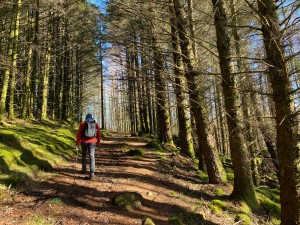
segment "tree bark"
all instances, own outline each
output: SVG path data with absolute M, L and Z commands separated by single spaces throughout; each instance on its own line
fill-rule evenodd
M 297 126 L 296 118 L 292 109 L 292 102 L 290 94 L 291 87 L 285 61 L 284 54 L 282 34 L 278 17 L 277 8 L 273 0 L 257 0 L 260 18 L 262 23 L 262 31 L 264 40 L 264 44 L 266 52 L 266 62 L 269 67 L 270 82 L 273 90 L 273 97 L 275 104 L 276 120 L 277 144 L 280 174 L 280 187 L 281 217 L 281 225 L 295 225 L 300 223 L 300 203 L 299 199 L 300 175 L 299 158 L 300 160 L 299 139 L 299 135 L 296 130 Z
M 9 80 L 12 79 L 12 70 L 14 63 L 14 57 L 16 56 L 17 52 L 15 52 L 16 48 L 15 41 L 16 43 L 16 28 L 18 19 L 17 19 L 19 12 L 19 0 L 15 0 L 17 1 L 13 4 L 11 22 L 10 31 L 10 35 L 9 39 L 8 48 L 7 59 L 8 57 L 9 66 L 6 68 L 3 80 L 1 95 L 0 102 L 0 121 L 2 121 L 5 113 L 5 110 L 7 95 L 9 84 Z
M 219 54 L 219 60 L 221 72 L 223 92 L 225 100 L 225 108 L 227 115 L 227 123 L 230 135 L 229 138 L 232 160 L 233 160 L 234 174 L 234 187 L 232 197 L 244 201 L 253 209 L 258 207 L 251 171 L 251 165 L 244 140 L 242 128 L 241 117 L 239 107 L 239 95 L 235 87 L 235 82 L 230 63 L 231 52 L 230 49 L 230 40 L 227 27 L 227 17 L 225 11 L 223 0 L 212 0 L 214 15 L 214 20 L 217 38 L 217 47 Z
M 157 38 L 156 38 L 154 33 L 152 33 L 152 45 L 154 57 L 154 68 L 155 80 L 156 92 L 157 110 L 157 114 L 156 116 L 157 120 L 157 124 L 159 128 L 158 131 L 159 140 L 163 143 L 174 145 L 172 137 L 171 129 L 170 124 L 170 118 L 169 111 L 167 107 L 166 85 L 165 82 L 163 72 L 163 62 L 162 53 L 161 53 L 157 43 Z
M 185 76 L 187 80 L 190 98 L 191 110 L 195 118 L 198 140 L 199 148 L 203 153 L 204 158 L 207 169 L 208 174 L 210 183 L 223 183 L 227 182 L 226 175 L 218 154 L 217 150 L 211 146 L 208 140 L 208 136 L 207 115 L 203 106 L 201 105 L 202 101 L 200 92 L 197 86 L 196 75 L 194 72 L 193 58 L 190 49 L 190 42 L 187 36 L 187 32 L 184 26 L 186 23 L 179 0 L 173 0 L 174 11 L 176 19 L 176 23 L 180 42 L 180 46 L 182 55 L 182 59 L 185 71 Z
M 191 157 L 194 158 L 195 156 L 192 137 L 191 121 L 190 121 L 188 113 L 188 103 L 184 91 L 185 85 L 186 87 L 185 81 L 182 62 L 181 63 L 180 49 L 179 49 L 177 33 L 176 28 L 176 20 L 173 18 L 171 18 L 171 35 L 173 51 L 174 75 L 175 73 L 175 91 L 177 103 L 178 122 L 179 128 L 179 145 L 182 153 Z

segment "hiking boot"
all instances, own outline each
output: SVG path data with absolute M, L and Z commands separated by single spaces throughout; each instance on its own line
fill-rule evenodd
M 88 172 L 85 170 L 81 170 L 80 173 L 82 174 L 86 174 Z
M 92 173 L 90 175 L 90 180 L 94 180 L 95 179 L 95 175 L 96 174 Z

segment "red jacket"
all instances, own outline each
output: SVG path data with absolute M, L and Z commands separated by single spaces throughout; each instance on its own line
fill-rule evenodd
M 85 124 L 85 122 L 81 122 L 79 128 L 77 135 L 76 141 L 76 145 L 78 145 L 81 143 L 79 142 L 84 143 L 94 143 L 98 145 L 100 144 L 101 135 L 100 130 L 100 129 L 97 123 L 96 124 L 96 131 L 97 129 L 96 137 L 90 139 L 86 139 L 86 138 L 82 136 L 83 131 Z

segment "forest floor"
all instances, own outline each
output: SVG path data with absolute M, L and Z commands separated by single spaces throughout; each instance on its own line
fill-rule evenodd
M 232 189 L 231 185 L 210 185 L 199 176 L 192 160 L 184 157 L 175 152 L 159 151 L 146 147 L 146 142 L 139 138 L 126 136 L 126 134 L 114 134 L 102 141 L 101 146 L 96 153 L 96 179 L 92 181 L 85 179 L 88 174 L 80 174 L 81 166 L 79 156 L 77 164 L 75 158 L 71 162 L 58 166 L 53 174 L 43 181 L 34 183 L 17 191 L 5 190 L 0 197 L 0 224 L 61 224 L 140 225 L 144 224 L 169 225 L 173 224 L 177 225 L 224 224 L 247 224 L 247 217 L 243 217 L 243 211 L 240 206 L 230 201 L 230 207 L 227 198 Z M 131 206 L 123 207 L 118 205 L 113 201 L 116 197 L 125 193 L 135 194 L 141 198 Z M 253 214 L 252 224 L 266 224 L 261 216 Z M 145 156 L 129 156 L 128 151 L 133 149 L 140 149 Z M 149 222 L 146 218 L 151 218 L 154 223 Z M 77 172 L 75 177 L 74 168 Z

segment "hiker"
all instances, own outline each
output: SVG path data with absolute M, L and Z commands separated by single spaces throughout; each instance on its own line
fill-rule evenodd
M 81 143 L 82 155 L 82 173 L 86 173 L 87 172 L 86 165 L 86 159 L 87 153 L 89 153 L 90 161 L 90 180 L 93 180 L 95 177 L 95 152 L 96 146 L 99 147 L 101 135 L 100 133 L 100 129 L 98 125 L 94 119 L 93 120 L 92 114 L 87 114 L 84 122 L 81 122 L 79 128 L 76 141 L 76 145 L 77 149 L 79 148 L 79 144 Z

